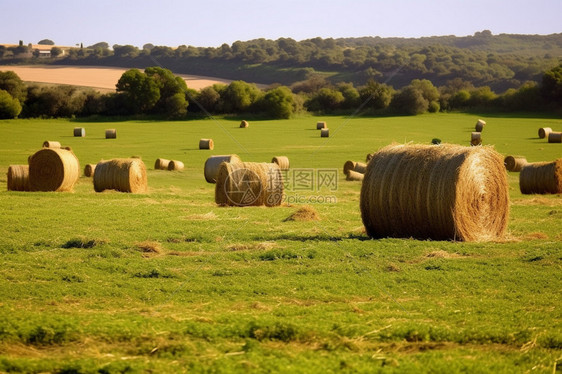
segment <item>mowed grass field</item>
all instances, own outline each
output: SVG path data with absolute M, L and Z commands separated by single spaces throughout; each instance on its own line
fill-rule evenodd
M 359 210 L 360 182 L 346 182 L 341 168 L 346 160 L 364 161 L 366 154 L 392 142 L 430 143 L 432 138 L 468 146 L 477 118 L 485 119 L 484 144 L 493 144 L 503 155 L 525 155 L 530 162 L 562 158 L 562 144 L 550 144 L 536 135 L 539 126 L 562 130 L 562 120 L 547 118 L 436 114 L 411 117 L 360 118 L 308 117 L 278 121 L 251 121 L 248 129 L 239 128 L 239 120 L 222 118 L 176 122 L 143 121 L 89 122 L 62 120 L 24 120 L 0 121 L 0 182 L 6 187 L 6 172 L 10 164 L 24 164 L 45 140 L 56 140 L 71 147 L 83 165 L 117 157 L 141 156 L 148 169 L 148 193 L 137 195 L 114 192 L 94 193 L 92 179 L 81 176 L 72 193 L 0 192 L 0 372 L 113 373 L 156 372 L 274 372 L 319 373 L 351 372 L 474 373 L 553 373 L 562 371 L 562 249 L 562 197 L 558 195 L 520 195 L 517 173 L 509 173 L 511 208 L 508 238 L 496 243 L 470 243 L 405 239 L 369 240 L 364 233 Z M 217 207 L 214 201 L 214 185 L 205 183 L 202 166 L 209 155 L 237 153 L 244 161 L 270 162 L 273 156 L 287 155 L 295 172 L 337 170 L 338 183 L 303 189 L 297 179 L 289 181 L 286 204 L 274 208 L 256 207 L 234 208 Z M 322 218 L 318 221 L 293 222 L 284 220 L 304 204 L 312 206 Z M 180 172 L 153 170 L 158 157 L 183 161 L 187 169 Z M 322 138 L 316 129 L 317 120 L 327 120 L 331 138 Z M 199 138 L 214 138 L 214 151 L 198 149 Z M 85 127 L 85 138 L 73 138 L 73 127 Z M 105 129 L 116 128 L 117 139 L 104 139 Z

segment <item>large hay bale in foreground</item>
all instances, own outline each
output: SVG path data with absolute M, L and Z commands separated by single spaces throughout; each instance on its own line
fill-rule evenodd
M 327 128 L 323 128 L 325 129 L 321 129 L 321 136 L 322 138 L 327 137 L 329 137 L 329 129 Z
M 228 163 L 225 162 L 220 165 L 215 190 L 215 201 L 218 205 L 227 206 L 276 206 L 280 205 L 283 199 L 284 186 L 281 170 L 277 164 L 273 163 L 252 163 L 254 162 Z
M 520 172 L 523 166 L 524 166 L 528 163 L 525 157 L 523 156 L 511 156 L 511 155 L 505 157 L 504 162 L 506 169 L 506 170 L 514 172 Z
M 116 129 L 109 129 L 105 130 L 105 138 L 108 139 L 116 139 Z
M 326 129 L 327 127 L 327 123 L 324 121 L 318 121 L 317 124 L 316 129 L 319 130 Z
M 85 137 L 85 129 L 80 127 L 76 127 L 75 129 L 74 127 L 73 133 L 74 137 Z
M 144 193 L 147 189 L 147 177 L 145 163 L 140 159 L 132 158 L 114 159 L 106 161 L 100 161 L 96 166 L 93 181 L 95 192 L 101 192 L 110 189 L 122 192 L 139 193 Z
M 562 143 L 562 132 L 555 132 L 553 131 L 548 134 L 548 143 Z
M 288 170 L 290 167 L 290 162 L 287 156 L 276 156 L 274 157 L 273 157 L 271 162 L 277 164 L 281 170 Z
M 162 158 L 157 158 L 155 162 L 154 169 L 157 170 L 168 170 L 168 165 L 169 167 L 170 160 Z
M 74 185 L 77 181 L 80 175 L 79 161 L 72 151 L 59 148 L 43 148 L 32 155 L 29 161 L 29 173 L 30 187 L 32 191 L 71 191 Z
M 479 118 L 475 126 L 475 131 L 478 132 L 482 132 L 483 128 L 486 124 L 486 122 Z
M 199 149 L 206 149 L 213 150 L 214 148 L 214 143 L 212 139 L 200 139 L 199 144 Z
M 545 162 L 529 163 L 522 168 L 520 172 L 519 181 L 521 193 L 526 194 L 557 194 L 562 193 L 562 158 L 561 158 L 551 162 Z
M 242 162 L 240 158 L 235 153 L 230 155 L 217 155 L 209 157 L 206 161 L 204 167 L 204 174 L 205 178 L 208 183 L 216 183 L 216 179 L 218 174 L 220 165 L 224 162 L 231 163 L 237 163 Z
M 343 169 L 343 173 L 347 175 L 349 171 L 354 171 L 360 173 L 365 173 L 367 165 L 366 163 L 352 161 L 350 160 L 349 160 L 344 163 Z
M 390 145 L 378 151 L 368 165 L 362 186 L 360 200 L 361 215 L 368 235 L 375 238 L 388 237 L 412 237 L 420 239 L 478 241 L 494 240 L 502 237 L 506 231 L 509 213 L 509 199 L 507 175 L 502 158 L 492 147 L 466 147 L 455 145 L 443 144 L 439 146 L 425 145 Z
M 472 132 L 471 135 L 471 145 L 474 146 L 482 145 L 482 141 L 481 134 L 480 132 Z
M 29 165 L 11 165 L 8 167 L 7 178 L 7 191 L 30 191 L 29 176 Z
M 178 160 L 171 160 L 168 165 L 168 170 L 173 171 L 180 171 L 184 169 L 184 163 Z
M 96 164 L 86 164 L 84 170 L 84 175 L 87 177 L 91 177 L 94 175 L 95 171 Z
M 349 170 L 346 174 L 346 180 L 349 181 L 362 181 L 364 178 L 364 174 L 351 170 Z
M 43 148 L 53 148 L 55 149 L 60 148 L 62 147 L 60 142 L 56 141 L 44 141 L 42 145 Z
M 247 128 L 249 127 L 249 123 L 245 120 L 242 120 L 240 124 L 240 128 Z
M 545 128 L 539 128 L 538 133 L 539 138 L 543 139 L 544 138 L 548 138 L 548 135 L 552 132 L 552 128 L 548 127 L 543 127 Z

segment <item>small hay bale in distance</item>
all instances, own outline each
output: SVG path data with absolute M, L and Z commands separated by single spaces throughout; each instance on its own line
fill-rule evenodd
M 218 174 L 220 165 L 224 162 L 231 163 L 237 163 L 242 162 L 240 158 L 235 153 L 230 155 L 217 155 L 209 157 L 206 161 L 204 167 L 204 174 L 205 178 L 208 183 L 216 183 L 216 179 Z
M 96 166 L 96 164 L 86 164 L 84 170 L 84 175 L 87 177 L 92 177 L 94 174 Z
M 398 145 L 394 144 L 380 149 L 368 164 L 361 190 L 360 205 L 362 219 L 368 235 L 373 238 L 394 237 L 442 240 L 487 241 L 499 239 L 506 233 L 509 213 L 509 197 L 507 176 L 502 157 L 491 147 L 469 147 L 447 144 L 443 144 L 438 147 L 430 145 Z
M 55 149 L 60 148 L 62 147 L 60 142 L 56 141 L 44 141 L 42 146 L 44 147 L 42 148 L 51 148 Z
M 271 162 L 277 164 L 281 170 L 288 170 L 290 167 L 290 162 L 287 156 L 276 156 L 274 157 L 273 157 Z
M 74 137 L 85 137 L 85 129 L 81 127 L 75 127 L 73 131 Z
M 349 160 L 344 163 L 343 169 L 343 173 L 347 175 L 349 171 L 354 171 L 360 173 L 365 173 L 367 165 L 364 163 Z
M 147 177 L 145 164 L 141 159 L 131 158 L 125 158 L 121 159 L 114 159 L 106 161 L 101 161 L 96 165 L 93 179 L 94 189 L 97 193 L 106 190 L 114 190 L 122 192 L 135 193 L 144 193 L 147 189 Z
M 368 153 L 366 156 L 366 162 L 368 163 L 372 158 L 374 154 L 375 153 Z
M 364 177 L 364 174 L 362 173 L 351 170 L 349 170 L 346 174 L 346 180 L 349 181 L 363 181 Z
M 321 129 L 321 136 L 322 138 L 327 137 L 325 138 L 329 137 L 329 129 L 327 128 L 323 128 L 325 129 Z
M 528 163 L 520 170 L 519 181 L 521 193 L 526 194 L 558 194 L 562 193 L 562 158 L 561 158 L 551 162 L 546 162 Z
M 154 169 L 157 170 L 168 170 L 168 165 L 169 167 L 170 160 L 162 158 L 157 158 L 155 162 Z
M 483 129 L 486 124 L 486 122 L 479 118 L 475 126 L 475 131 L 478 132 L 482 132 Z
M 116 139 L 116 129 L 106 129 L 105 132 L 105 138 L 108 139 Z
M 318 121 L 316 127 L 317 131 L 318 130 L 326 129 L 327 128 L 327 124 L 326 121 Z
M 509 155 L 504 158 L 504 165 L 505 163 L 506 170 L 513 172 L 520 172 L 523 166 L 524 166 L 528 163 L 525 157 L 523 156 L 513 156 Z
M 247 128 L 249 127 L 249 123 L 245 120 L 242 120 L 239 127 L 242 128 Z
M 539 128 L 538 133 L 539 138 L 543 139 L 544 138 L 548 138 L 549 134 L 552 132 L 552 128 L 548 127 L 543 127 L 545 128 Z
M 11 165 L 8 167 L 7 178 L 7 191 L 30 191 L 29 176 L 29 165 Z
M 548 134 L 548 143 L 562 143 L 562 132 L 555 132 L 553 131 Z
M 472 132 L 471 135 L 471 140 L 470 144 L 473 146 L 477 146 L 482 145 L 482 141 L 481 134 L 480 132 Z
M 171 160 L 168 165 L 168 170 L 173 171 L 180 171 L 184 169 L 184 163 L 180 161 L 176 160 Z
M 215 202 L 221 206 L 266 206 L 270 207 L 280 205 L 283 199 L 284 186 L 281 170 L 277 164 L 273 163 L 259 163 L 251 162 L 229 163 L 224 162 L 220 165 L 215 188 Z
M 208 149 L 213 150 L 211 149 L 215 148 L 215 144 L 213 141 L 213 139 L 203 139 L 199 140 L 199 149 Z
M 72 190 L 80 175 L 79 161 L 72 151 L 59 148 L 43 148 L 32 155 L 29 161 L 29 173 L 30 187 L 31 191 L 72 191 Z

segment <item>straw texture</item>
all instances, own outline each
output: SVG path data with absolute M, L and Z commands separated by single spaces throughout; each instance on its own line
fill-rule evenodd
M 276 156 L 274 157 L 273 157 L 271 162 L 277 164 L 281 170 L 288 170 L 290 167 L 290 162 L 287 156 Z
M 141 159 L 131 158 L 126 159 L 114 159 L 106 161 L 100 161 L 96 166 L 93 181 L 95 192 L 101 192 L 109 189 L 123 192 L 138 193 L 144 193 L 147 189 L 147 177 L 145 165 Z
M 543 139 L 544 138 L 548 138 L 548 135 L 552 132 L 552 128 L 548 127 L 543 127 L 545 128 L 539 128 L 538 133 L 539 138 Z
M 221 163 L 225 162 L 230 163 L 238 163 L 242 160 L 235 154 L 230 155 L 217 155 L 209 157 L 206 161 L 204 167 L 204 174 L 205 178 L 208 183 L 216 183 L 216 180 Z
M 555 132 L 553 131 L 548 134 L 548 142 L 551 143 L 562 143 L 562 132 Z
M 481 132 L 472 132 L 471 135 L 471 145 L 473 146 L 477 146 L 482 144 Z
M 483 129 L 486 124 L 486 122 L 480 119 L 479 119 L 476 124 L 475 127 L 475 131 L 478 132 L 482 132 Z
M 321 129 L 321 137 L 329 137 L 329 129 L 327 128 L 323 128 L 325 129 Z
M 249 123 L 245 120 L 242 120 L 240 124 L 240 128 L 247 128 L 249 127 Z
M 73 131 L 74 137 L 85 137 L 85 129 L 80 127 L 75 127 Z
M 184 163 L 180 161 L 176 160 L 171 160 L 168 165 L 168 170 L 173 171 L 180 171 L 184 169 Z
M 29 165 L 11 165 L 8 167 L 7 178 L 7 191 L 30 191 L 29 176 Z
M 115 139 L 116 137 L 116 129 L 107 129 L 105 132 L 105 138 L 108 139 Z
M 154 169 L 157 170 L 167 170 L 170 162 L 170 160 L 162 158 L 157 158 L 155 162 Z
M 71 191 L 78 179 L 80 174 L 80 170 L 79 161 L 72 151 L 58 148 L 43 148 L 35 153 L 29 160 L 29 173 L 30 187 L 32 191 Z
M 214 143 L 212 139 L 200 139 L 199 144 L 199 149 L 206 149 L 213 150 L 214 148 Z
M 545 162 L 529 163 L 522 168 L 519 177 L 520 189 L 523 194 L 557 194 L 562 193 L 562 157 L 552 162 Z
M 92 177 L 94 174 L 96 166 L 95 164 L 86 164 L 85 168 L 84 169 L 84 175 L 87 177 Z

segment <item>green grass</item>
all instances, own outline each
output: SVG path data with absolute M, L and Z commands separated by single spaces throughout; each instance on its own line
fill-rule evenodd
M 393 239 L 367 240 L 358 211 L 360 184 L 345 181 L 341 170 L 346 159 L 363 161 L 366 154 L 392 142 L 429 142 L 436 137 L 446 142 L 468 144 L 477 115 L 438 114 L 412 117 L 361 118 L 305 117 L 283 121 L 251 121 L 249 129 L 238 129 L 239 122 L 222 118 L 181 122 L 132 121 L 97 123 L 50 120 L 0 121 L 0 182 L 5 185 L 8 165 L 21 164 L 47 140 L 57 140 L 74 150 L 82 166 L 104 159 L 140 155 L 148 166 L 148 194 L 94 193 L 91 178 L 81 177 L 73 193 L 42 193 L 0 192 L 0 372 L 113 373 L 146 372 L 444 372 L 560 372 L 562 364 L 561 266 L 562 196 L 521 196 L 518 187 L 518 174 L 510 173 L 511 214 L 508 240 L 497 243 L 465 243 Z M 276 154 L 289 156 L 293 168 L 338 169 L 337 190 L 289 191 L 291 197 L 334 196 L 338 201 L 310 204 L 320 213 L 321 221 L 283 222 L 300 206 L 223 208 L 214 205 L 214 186 L 204 182 L 203 165 L 208 155 L 236 153 L 245 161 L 270 161 Z M 561 119 L 487 116 L 482 139 L 503 154 L 523 154 L 529 161 L 552 160 L 562 155 L 562 147 L 537 138 L 538 127 L 562 128 Z M 157 157 L 182 160 L 187 168 L 182 173 L 152 170 Z M 322 139 L 315 127 L 316 120 L 327 120 L 331 138 Z M 199 138 L 214 138 L 215 151 L 197 150 Z M 72 138 L 73 127 L 86 127 L 86 138 Z M 117 140 L 103 139 L 106 128 L 117 128 Z

